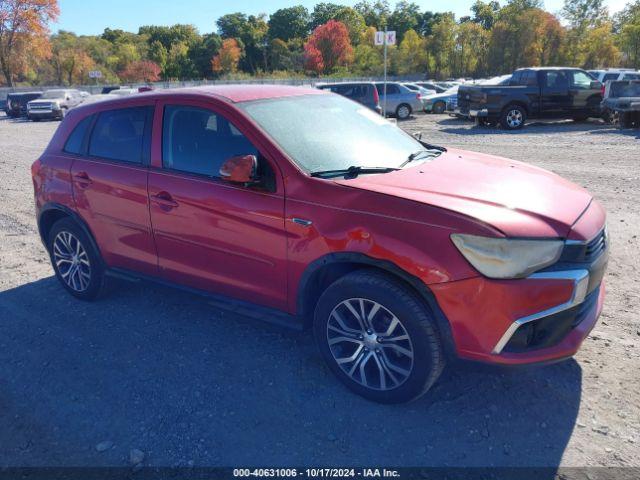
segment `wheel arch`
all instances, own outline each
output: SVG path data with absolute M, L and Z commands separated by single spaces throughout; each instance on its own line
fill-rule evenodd
M 527 116 L 529 115 L 529 109 L 527 105 L 524 101 L 520 100 L 513 100 L 508 102 L 502 110 L 501 113 L 502 114 L 511 107 L 516 106 L 523 108 Z
M 78 213 L 66 206 L 55 203 L 47 203 L 41 210 L 38 216 L 38 229 L 42 242 L 48 250 L 48 239 L 49 233 L 53 225 L 59 220 L 65 218 L 70 218 L 75 221 L 88 237 L 91 244 L 102 260 L 102 255 L 92 232 L 87 224 Z
M 440 308 L 432 292 L 421 280 L 402 269 L 392 262 L 371 257 L 361 253 L 351 252 L 330 253 L 309 264 L 299 280 L 296 303 L 296 310 L 306 329 L 311 325 L 316 305 L 318 300 L 327 287 L 340 278 L 354 271 L 366 269 L 379 271 L 399 282 L 415 293 L 424 303 L 436 321 L 437 328 L 443 343 L 445 354 L 449 357 L 455 355 L 455 345 L 449 322 Z

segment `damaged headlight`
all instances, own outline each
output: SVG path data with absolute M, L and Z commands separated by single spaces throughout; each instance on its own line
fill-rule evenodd
M 521 278 L 555 263 L 561 255 L 564 245 L 563 240 L 542 240 L 495 238 L 462 234 L 452 234 L 451 239 L 457 248 L 473 267 L 486 277 L 500 279 Z

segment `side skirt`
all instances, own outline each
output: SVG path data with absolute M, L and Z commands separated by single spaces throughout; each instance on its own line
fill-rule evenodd
M 110 277 L 121 280 L 133 282 L 145 281 L 173 288 L 204 297 L 213 307 L 253 319 L 259 320 L 279 326 L 299 331 L 304 330 L 304 323 L 299 317 L 279 310 L 240 300 L 214 293 L 181 285 L 155 277 L 145 275 L 119 268 L 109 268 L 105 273 Z

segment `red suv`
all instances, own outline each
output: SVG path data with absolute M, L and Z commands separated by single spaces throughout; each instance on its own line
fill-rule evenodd
M 547 171 L 512 160 L 431 145 L 409 135 L 364 106 L 323 90 L 273 86 L 223 86 L 148 93 L 82 106 L 69 112 L 41 158 L 32 167 L 39 229 L 59 281 L 70 294 L 87 301 L 97 297 L 108 275 L 156 280 L 212 296 L 218 304 L 276 322 L 312 328 L 322 356 L 337 377 L 358 394 L 382 403 L 412 400 L 429 389 L 450 357 L 502 364 L 525 364 L 559 360 L 573 355 L 596 322 L 602 308 L 608 248 L 604 209 L 587 191 Z

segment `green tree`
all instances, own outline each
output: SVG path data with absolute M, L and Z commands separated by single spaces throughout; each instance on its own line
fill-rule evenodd
M 403 39 L 398 48 L 398 63 L 399 61 L 398 73 L 403 74 L 420 73 L 426 71 L 427 65 L 427 55 L 425 41 L 413 29 L 409 29 L 405 34 Z
M 387 29 L 396 31 L 398 42 L 401 42 L 405 33 L 409 30 L 415 30 L 420 26 L 422 19 L 422 15 L 420 11 L 420 7 L 415 3 L 405 0 L 401 0 L 396 4 L 395 8 L 388 19 L 387 25 Z
M 313 30 L 320 25 L 327 23 L 330 19 L 336 19 L 337 14 L 345 7 L 341 5 L 334 3 L 324 2 L 316 4 L 311 15 L 310 25 L 310 29 Z
M 433 75 L 437 78 L 448 77 L 451 73 L 451 60 L 453 59 L 455 46 L 457 26 L 453 14 L 449 14 L 441 17 L 432 27 L 432 34 L 428 39 L 428 50 L 433 70 Z
M 497 18 L 500 9 L 500 5 L 498 1 L 492 0 L 485 2 L 481 0 L 476 0 L 474 4 L 472 5 L 471 10 L 473 14 L 473 21 L 481 25 L 486 30 L 491 30 Z
M 308 10 L 302 5 L 280 9 L 273 13 L 270 17 L 268 22 L 269 34 L 272 39 L 279 38 L 284 41 L 288 41 L 294 38 L 306 38 L 309 31 L 310 16 Z
M 372 26 L 382 30 L 386 24 L 391 13 L 391 9 L 387 0 L 382 0 L 371 2 L 367 0 L 362 0 L 354 6 L 355 10 L 362 15 L 367 26 Z

